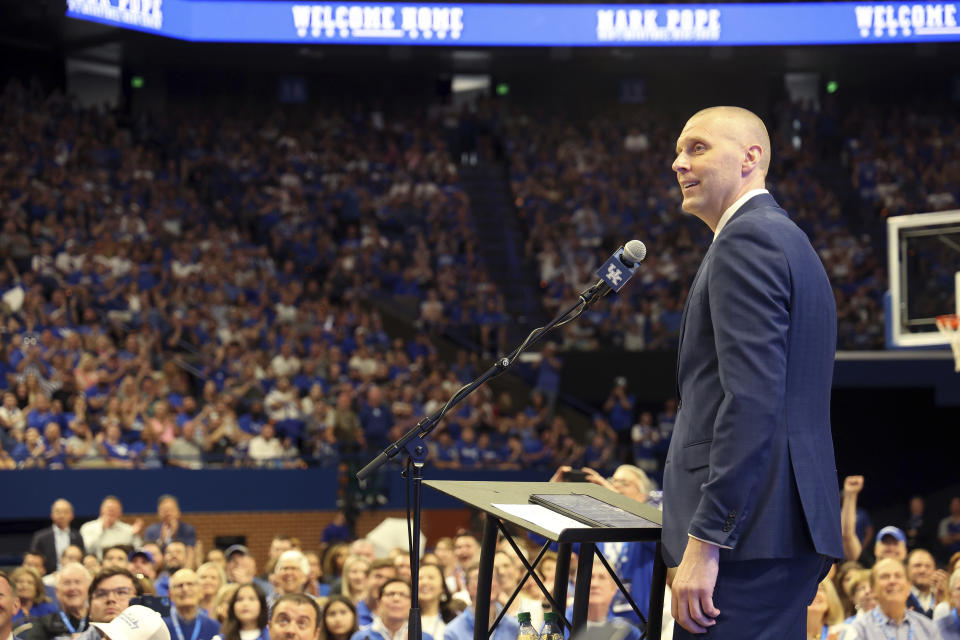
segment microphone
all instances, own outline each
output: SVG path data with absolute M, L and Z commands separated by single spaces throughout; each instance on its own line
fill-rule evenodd
M 600 288 L 598 298 L 607 295 L 612 291 L 619 292 L 639 269 L 640 264 L 646 256 L 647 250 L 643 242 L 636 240 L 631 240 L 621 247 L 597 270 L 596 275 L 601 279 L 592 289 Z

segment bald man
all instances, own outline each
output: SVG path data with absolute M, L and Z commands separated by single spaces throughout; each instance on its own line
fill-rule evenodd
M 682 209 L 705 223 L 715 235 L 689 291 L 681 325 L 678 364 L 679 408 L 664 472 L 663 551 L 668 566 L 677 566 L 672 586 L 675 639 L 706 633 L 707 638 L 804 638 L 806 609 L 832 559 L 841 557 L 840 498 L 830 427 L 829 404 L 835 347 L 836 313 L 832 289 L 820 259 L 807 238 L 764 187 L 770 163 L 770 140 L 763 122 L 752 112 L 736 107 L 716 107 L 695 113 L 679 134 L 673 166 L 683 198 Z
M 843 640 L 887 640 L 891 638 L 908 638 L 912 640 L 940 640 L 947 637 L 941 635 L 936 625 L 921 613 L 911 610 L 907 606 L 907 601 L 910 595 L 910 587 L 903 564 L 895 558 L 884 558 L 877 561 L 870 573 L 871 590 L 878 605 L 866 615 L 858 617 L 843 634 Z
M 169 617 L 164 618 L 164 622 L 169 629 L 171 640 L 210 640 L 220 632 L 220 624 L 206 616 L 199 607 L 200 597 L 200 590 L 198 577 L 192 569 L 180 569 L 173 574 L 170 579 L 170 597 L 172 606 Z
M 43 615 L 32 619 L 27 623 L 18 627 L 18 636 L 24 640 L 49 640 L 81 633 L 89 627 L 88 612 L 88 592 L 92 577 L 83 565 L 76 563 L 69 563 L 60 568 L 56 589 L 56 598 L 59 611 Z

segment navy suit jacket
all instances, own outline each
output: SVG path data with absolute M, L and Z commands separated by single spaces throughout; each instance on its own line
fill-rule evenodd
M 690 535 L 721 546 L 721 562 L 792 557 L 814 552 L 834 558 L 842 557 L 839 487 L 831 435 L 829 403 L 837 332 L 835 303 L 830 283 L 820 260 L 803 231 L 796 226 L 768 193 L 752 197 L 732 216 L 709 248 L 691 287 L 682 319 L 678 360 L 679 407 L 664 472 L 663 549 L 668 566 L 678 566 Z

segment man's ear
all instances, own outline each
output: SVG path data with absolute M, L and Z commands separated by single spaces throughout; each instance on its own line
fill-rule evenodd
M 759 166 L 763 155 L 763 150 L 761 145 L 757 144 L 753 144 L 746 148 L 742 163 L 742 171 L 744 175 L 751 172 Z

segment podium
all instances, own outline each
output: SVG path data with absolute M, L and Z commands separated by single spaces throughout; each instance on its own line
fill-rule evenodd
M 599 542 L 657 542 L 645 636 L 649 640 L 659 640 L 661 624 L 666 571 L 660 548 L 662 518 L 659 509 L 635 501 L 603 487 L 590 483 L 424 481 L 425 485 L 457 499 L 485 513 L 486 517 L 482 536 L 475 619 L 474 640 L 485 640 L 493 634 L 479 622 L 489 620 L 491 586 L 498 531 L 503 532 L 528 571 L 514 594 L 515 598 L 527 577 L 533 578 L 564 621 L 568 579 L 556 579 L 552 595 L 548 592 L 534 570 L 549 546 L 545 544 L 536 559 L 530 564 L 505 528 L 504 523 L 511 523 L 559 544 L 556 576 L 568 576 L 573 543 L 580 544 L 574 596 L 571 636 L 585 626 L 592 568 L 595 555 L 600 559 L 630 603 L 635 604 L 618 577 L 595 547 Z M 592 527 L 586 524 L 556 531 L 503 510 L 493 505 L 528 505 L 532 494 L 586 494 L 645 519 L 650 524 L 636 527 Z

